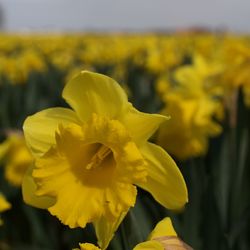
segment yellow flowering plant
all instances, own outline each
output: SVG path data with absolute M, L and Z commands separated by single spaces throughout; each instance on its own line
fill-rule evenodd
M 176 168 L 162 168 L 167 165 L 166 153 L 150 142 L 158 143 L 176 160 L 188 184 L 189 204 L 181 214 L 170 213 L 180 236 L 195 249 L 241 249 L 249 246 L 249 187 L 250 81 L 250 35 L 219 32 L 215 34 L 194 30 L 184 30 L 173 34 L 74 34 L 0 34 L 0 189 L 12 204 L 12 210 L 5 214 L 0 241 L 0 249 L 71 249 L 78 242 L 96 242 L 93 223 L 101 245 L 106 244 L 117 229 L 115 237 L 107 248 L 118 250 L 131 249 L 144 240 L 154 224 L 169 213 L 164 207 L 173 208 L 182 203 L 174 184 L 174 175 Z M 124 93 L 115 82 L 96 92 L 97 85 L 81 75 L 74 78 L 79 80 L 79 86 L 69 98 L 66 90 L 77 80 L 70 80 L 83 69 L 99 72 L 115 79 L 121 84 L 134 106 L 142 112 L 167 114 L 169 121 L 161 116 L 142 113 L 132 107 Z M 22 136 L 15 140 L 5 132 L 20 129 L 26 117 L 49 107 L 68 107 L 44 110 L 28 118 L 25 123 L 29 147 L 34 151 L 31 155 L 25 147 Z M 27 202 L 45 210 L 39 210 L 24 204 L 19 187 L 25 169 L 29 166 L 22 187 Z M 150 130 L 149 124 L 156 129 L 160 125 L 156 136 L 141 136 L 143 132 Z M 70 229 L 49 214 L 54 214 L 64 223 L 74 226 L 87 224 L 86 228 Z M 165 201 L 157 192 L 169 184 L 164 193 Z M 149 189 L 146 183 L 152 183 L 152 178 L 160 181 Z M 99 76 L 98 85 L 103 86 L 104 77 Z M 64 96 L 68 104 L 60 96 L 65 85 Z M 156 165 L 159 171 L 152 169 L 146 165 Z M 135 133 L 144 138 L 141 143 Z M 128 125 L 124 116 L 131 120 Z M 82 96 L 82 85 L 86 87 Z M 167 204 L 171 199 L 174 204 Z M 137 187 L 143 187 L 147 192 Z
M 157 142 L 169 152 L 180 160 L 184 160 L 206 154 L 208 148 L 208 139 L 221 133 L 222 129 L 220 125 L 213 119 L 213 116 L 217 110 L 221 108 L 219 103 L 213 101 L 208 98 L 202 97 L 191 98 L 176 93 L 168 94 L 166 107 L 160 112 L 163 114 L 172 116 L 169 122 L 161 125 L 157 135 Z
M 129 209 L 135 204 L 137 192 L 136 186 L 146 190 L 163 206 L 170 209 L 181 209 L 187 201 L 187 189 L 183 178 L 178 168 L 173 160 L 163 149 L 156 145 L 148 142 L 148 140 L 160 125 L 168 119 L 164 116 L 139 112 L 128 101 L 125 92 L 113 79 L 100 74 L 83 71 L 66 85 L 63 91 L 63 97 L 72 108 L 52 108 L 36 113 L 25 120 L 23 128 L 26 141 L 29 148 L 35 159 L 34 165 L 29 170 L 23 181 L 23 198 L 27 203 L 36 207 L 47 208 L 50 213 L 58 217 L 60 221 L 71 228 L 80 227 L 84 228 L 86 224 L 92 222 L 95 228 L 99 246 L 103 249 L 106 249 L 115 232 Z
M 5 211 L 10 209 L 11 208 L 11 204 L 7 201 L 2 193 L 0 193 L 0 213 L 1 213 Z M 0 217 L 0 226 L 4 224 L 2 223 L 4 223 L 2 219 Z
M 192 250 L 192 248 L 185 243 L 180 239 L 178 237 L 176 232 L 173 227 L 171 220 L 168 216 L 158 223 L 150 234 L 147 241 L 138 244 L 132 249 L 135 250 Z M 90 243 L 81 243 L 83 244 L 79 244 L 80 248 L 81 249 L 73 249 L 76 250 L 101 250 L 101 249 Z
M 193 56 L 193 64 L 182 66 L 176 69 L 173 73 L 174 82 L 160 81 L 158 83 L 158 90 L 164 104 L 161 114 L 170 115 L 171 118 L 169 122 L 161 125 L 157 137 L 157 143 L 166 149 L 170 153 L 181 160 L 185 160 L 203 155 L 207 152 L 209 143 L 208 142 L 209 138 L 221 134 L 222 128 L 215 118 L 223 118 L 223 107 L 219 98 L 218 98 L 223 92 L 222 88 L 216 84 L 215 76 L 216 76 L 220 73 L 222 69 L 219 63 L 209 63 L 199 54 Z
M 0 159 L 4 164 L 5 174 L 4 174 L 6 179 L 10 184 L 14 186 L 19 187 L 21 186 L 23 177 L 25 173 L 33 161 L 33 158 L 28 149 L 26 146 L 24 138 L 22 133 L 14 132 L 10 132 L 12 133 L 9 133 L 8 137 L 4 142 L 0 144 Z

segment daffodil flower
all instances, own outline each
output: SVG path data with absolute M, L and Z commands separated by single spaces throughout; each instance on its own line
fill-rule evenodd
M 5 211 L 10 209 L 11 208 L 11 204 L 7 201 L 2 193 L 0 193 L 0 213 L 1 213 Z M 1 218 L 0 219 L 0 226 L 3 225 L 3 222 Z
M 166 217 L 158 223 L 150 234 L 147 241 L 141 243 L 137 245 L 136 246 L 133 250 L 192 250 L 192 248 L 180 239 L 177 235 L 176 231 L 175 231 L 170 218 Z
M 79 244 L 80 248 L 81 249 L 77 248 L 73 249 L 74 250 L 102 250 L 100 248 L 91 243 L 81 243 Z
M 166 120 L 165 116 L 154 114 L 148 114 L 137 111 L 128 101 L 127 97 L 120 85 L 110 78 L 100 74 L 83 71 L 65 86 L 62 96 L 72 108 L 49 108 L 27 118 L 24 124 L 24 132 L 27 144 L 35 158 L 34 167 L 28 171 L 23 182 L 23 197 L 28 204 L 42 208 L 47 208 L 51 214 L 57 216 L 61 222 L 72 228 L 79 227 L 85 227 L 87 223 L 93 222 L 96 232 L 99 246 L 104 250 L 107 246 L 116 230 L 129 209 L 135 204 L 137 192 L 136 185 L 150 192 L 155 199 L 166 208 L 173 209 L 181 209 L 187 201 L 187 189 L 183 178 L 178 168 L 173 160 L 162 148 L 147 141 L 156 130 L 160 124 Z
M 133 250 L 191 250 L 193 249 L 189 246 L 179 238 L 178 237 L 174 229 L 170 218 L 166 217 L 158 223 L 149 236 L 147 241 L 140 243 L 133 248 Z M 80 249 L 73 249 L 76 250 L 101 250 L 100 248 L 90 243 L 79 243 Z
M 221 108 L 221 104 L 204 96 L 196 97 L 196 98 L 184 96 L 179 93 L 170 93 L 167 98 L 168 101 L 166 107 L 162 110 L 162 114 L 168 114 L 172 117 L 170 121 L 160 126 L 157 137 L 157 142 L 171 154 L 181 160 L 186 160 L 193 157 L 197 157 L 203 155 L 207 152 L 209 145 L 209 138 L 219 135 L 223 129 L 218 122 L 214 119 L 214 114 Z
M 0 161 L 3 161 L 5 168 L 5 177 L 9 183 L 17 187 L 21 187 L 23 177 L 28 168 L 33 161 L 33 158 L 26 146 L 25 141 L 23 135 L 17 132 L 11 132 L 8 136 L 8 137 L 4 142 L 0 144 Z

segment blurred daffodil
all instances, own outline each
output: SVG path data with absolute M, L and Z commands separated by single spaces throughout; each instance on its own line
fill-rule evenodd
M 197 157 L 206 153 L 208 148 L 208 142 L 209 138 L 217 135 L 222 131 L 221 127 L 214 119 L 214 115 L 220 107 L 219 103 L 212 101 L 208 98 L 203 97 L 197 98 L 188 98 L 181 95 L 172 93 L 168 95 L 166 107 L 162 111 L 162 113 L 172 116 L 168 123 L 162 124 L 159 130 L 157 138 L 157 142 L 162 146 L 170 153 L 180 159 L 183 160 L 193 157 Z
M 218 135 L 222 130 L 221 126 L 216 122 L 215 118 L 222 119 L 223 115 L 223 107 L 218 97 L 223 94 L 222 88 L 216 84 L 215 77 L 220 73 L 222 69 L 219 63 L 207 62 L 200 54 L 195 54 L 193 60 L 193 64 L 182 66 L 176 69 L 173 74 L 174 81 L 172 85 L 162 82 L 160 86 L 158 82 L 158 90 L 164 104 L 165 105 L 161 112 L 163 115 L 170 115 L 171 118 L 169 122 L 161 125 L 157 138 L 157 142 L 171 154 L 182 160 L 203 155 L 207 152 L 209 138 Z
M 0 193 L 0 213 L 1 213 L 5 211 L 10 209 L 11 208 L 11 204 L 6 200 L 4 196 Z M 0 225 L 4 224 L 3 223 L 2 219 L 0 217 Z
M 101 250 L 101 249 L 93 244 L 89 243 L 81 243 L 79 244 L 80 248 L 81 249 L 78 248 L 72 250 Z
M 178 91 L 182 92 L 186 92 L 187 95 L 192 96 L 199 96 L 205 93 L 212 95 L 222 95 L 224 89 L 216 81 L 216 77 L 222 72 L 223 68 L 220 62 L 214 61 L 216 62 L 204 60 L 206 59 L 198 54 L 193 54 L 193 63 L 179 67 L 174 73 L 174 78 L 179 86 Z
M 25 173 L 31 164 L 33 160 L 33 158 L 28 149 L 26 146 L 24 138 L 22 134 L 20 133 L 14 133 L 14 132 L 9 134 L 8 138 L 1 144 L 0 145 L 0 160 L 3 161 L 5 168 L 5 177 L 9 183 L 10 183 L 15 186 L 21 186 L 23 177 Z
M 52 108 L 37 113 L 27 118 L 24 124 L 24 132 L 27 143 L 36 160 L 34 168 L 29 170 L 23 184 L 23 192 L 24 200 L 31 205 L 48 209 L 51 214 L 56 216 L 65 224 L 71 227 L 85 227 L 86 223 L 93 222 L 96 232 L 99 246 L 103 249 L 107 247 L 114 233 L 131 206 L 134 206 L 137 192 L 136 185 L 150 192 L 158 203 L 170 209 L 180 209 L 187 201 L 187 192 L 185 183 L 181 174 L 175 163 L 163 149 L 147 141 L 166 117 L 161 115 L 141 113 L 128 102 L 126 94 L 114 80 L 104 75 L 83 71 L 66 85 L 63 91 L 63 97 L 73 109 L 61 108 Z

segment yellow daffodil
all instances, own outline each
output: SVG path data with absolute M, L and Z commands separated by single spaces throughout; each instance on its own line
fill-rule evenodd
M 9 137 L 1 144 L 0 145 L 0 160 L 4 161 L 5 169 L 5 177 L 9 183 L 10 183 L 15 186 L 21 186 L 23 177 L 25 173 L 31 164 L 32 164 L 33 158 L 28 149 L 26 146 L 24 138 L 22 134 L 20 133 L 10 133 Z
M 159 222 L 149 236 L 149 237 L 148 241 L 138 244 L 133 250 L 163 250 L 191 250 L 193 249 L 177 237 L 177 235 L 174 229 L 170 218 L 166 216 L 166 218 Z
M 177 237 L 177 235 L 174 229 L 170 218 L 166 217 L 166 218 L 159 222 L 149 236 L 149 237 L 148 241 L 143 242 L 137 245 L 132 249 L 134 250 L 191 250 L 193 249 Z M 80 244 L 79 243 L 80 249 L 74 249 L 77 250 L 101 250 L 101 249 L 92 244 L 88 243 L 83 243 L 85 244 Z
M 5 211 L 10 209 L 11 208 L 11 204 L 6 200 L 4 196 L 0 193 L 0 213 L 1 213 Z M 2 226 L 3 222 L 0 218 L 0 226 L 1 224 Z
M 208 138 L 217 135 L 221 132 L 221 127 L 213 118 L 214 114 L 220 107 L 219 103 L 213 101 L 203 96 L 195 98 L 188 98 L 182 95 L 172 93 L 168 95 L 168 102 L 166 106 L 162 111 L 163 114 L 167 114 L 171 116 L 170 122 L 162 124 L 157 135 L 157 142 L 162 146 L 170 153 L 183 161 L 188 158 L 200 156 L 207 152 L 208 146 Z
M 170 209 L 180 209 L 187 201 L 187 192 L 185 183 L 181 174 L 175 163 L 163 149 L 147 141 L 161 123 L 165 122 L 166 116 L 142 113 L 137 110 L 128 102 L 126 94 L 114 80 L 104 75 L 83 71 L 66 85 L 63 91 L 63 97 L 73 109 L 63 108 L 51 108 L 37 113 L 27 118 L 24 124 L 24 132 L 27 144 L 35 158 L 34 168 L 29 170 L 23 182 L 23 195 L 26 202 L 34 206 L 48 209 L 51 214 L 56 216 L 65 224 L 71 227 L 85 227 L 86 223 L 93 222 L 96 232 L 99 246 L 104 250 L 130 207 L 134 206 L 137 192 L 136 185 L 150 192 L 158 203 Z
M 250 107 L 250 77 L 249 73 L 250 67 L 250 50 L 249 41 L 241 38 L 233 39 L 229 39 L 222 49 L 223 53 L 222 59 L 226 69 L 224 73 L 221 76 L 222 83 L 227 93 L 227 97 L 233 96 L 241 86 L 243 91 L 245 104 Z
M 175 82 L 173 83 L 174 87 L 171 89 L 170 85 L 163 82 L 162 86 L 158 86 L 159 93 L 165 105 L 161 113 L 165 115 L 170 115 L 171 117 L 170 121 L 161 125 L 158 135 L 157 141 L 162 146 L 170 153 L 182 160 L 203 155 L 207 152 L 209 136 L 210 137 L 218 135 L 222 130 L 220 125 L 216 122 L 214 118 L 223 118 L 223 108 L 218 98 L 222 93 L 221 87 L 219 87 L 215 84 L 214 77 L 218 75 L 222 69 L 218 63 L 207 62 L 200 54 L 195 54 L 193 60 L 193 64 L 180 67 L 175 71 L 173 75 Z
M 219 75 L 222 72 L 223 68 L 219 62 L 207 61 L 199 54 L 195 54 L 193 57 L 193 64 L 182 66 L 177 69 L 174 73 L 174 78 L 177 82 L 179 86 L 178 91 L 182 91 L 191 96 L 199 96 L 204 93 L 212 95 L 222 95 L 224 89 L 216 82 L 215 77 Z
M 100 248 L 90 243 L 81 243 L 79 244 L 80 248 L 80 249 L 77 248 L 72 250 L 102 250 Z

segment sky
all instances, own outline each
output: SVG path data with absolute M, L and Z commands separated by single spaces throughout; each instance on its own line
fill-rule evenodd
M 250 32 L 250 0 L 0 0 L 0 4 L 5 13 L 4 18 L 4 27 L 6 31 L 78 31 L 100 30 L 115 31 L 126 30 L 143 31 L 155 29 L 181 29 L 191 27 L 208 27 L 212 29 L 218 29 L 225 28 L 233 31 Z

